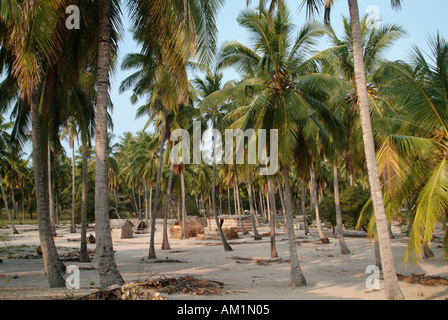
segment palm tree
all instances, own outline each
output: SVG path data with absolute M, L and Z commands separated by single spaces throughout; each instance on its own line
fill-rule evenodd
M 288 10 L 281 4 L 274 19 L 275 28 L 270 28 L 269 23 L 268 12 L 262 9 L 258 12 L 248 11 L 241 13 L 238 19 L 240 24 L 250 30 L 258 47 L 253 50 L 239 43 L 227 43 L 223 48 L 219 57 L 219 67 L 226 67 L 233 66 L 244 73 L 245 79 L 233 87 L 221 90 L 216 94 L 212 94 L 209 99 L 210 102 L 223 100 L 227 97 L 244 97 L 249 91 L 252 98 L 248 104 L 234 110 L 228 116 L 238 119 L 232 127 L 263 129 L 278 129 L 279 153 L 282 166 L 282 173 L 285 180 L 285 204 L 287 216 L 287 225 L 290 244 L 292 286 L 306 285 L 305 279 L 300 269 L 295 242 L 289 177 L 293 152 L 297 145 L 297 137 L 306 133 L 306 128 L 316 126 L 323 129 L 321 120 L 329 130 L 337 124 L 331 113 L 319 100 L 329 95 L 319 88 L 339 86 L 339 81 L 327 75 L 320 76 L 313 58 L 309 59 L 303 58 L 309 55 L 309 48 L 313 45 L 315 39 L 323 33 L 316 24 L 308 24 L 301 29 L 296 40 L 292 43 L 290 35 L 293 29 L 290 23 Z M 274 204 L 272 176 L 268 176 L 268 185 L 271 196 L 270 203 Z M 315 85 L 320 82 L 320 86 Z
M 178 83 L 172 75 L 168 66 L 163 64 L 156 67 L 157 71 L 153 69 L 155 63 L 151 61 L 153 57 L 149 57 L 141 55 L 129 55 L 123 64 L 123 68 L 134 68 L 138 67 L 143 69 L 132 75 L 122 83 L 121 90 L 125 90 L 132 85 L 135 85 L 134 90 L 134 102 L 143 94 L 150 94 L 149 102 L 140 108 L 137 116 L 141 116 L 145 114 L 149 115 L 150 119 L 148 125 L 160 115 L 161 123 L 159 141 L 159 162 L 155 195 L 154 206 L 152 210 L 151 225 L 151 236 L 149 254 L 148 259 L 156 259 L 154 242 L 155 230 L 155 217 L 158 213 L 159 199 L 161 191 L 162 182 L 163 162 L 166 140 L 168 135 L 167 118 L 169 114 L 174 112 L 176 108 L 184 102 L 184 97 L 177 91 L 178 87 Z
M 203 79 L 197 77 L 192 81 L 199 93 L 200 99 L 206 99 L 207 97 L 223 88 L 222 80 L 223 78 L 223 74 L 216 71 L 213 72 L 209 69 L 207 69 L 205 78 Z M 216 154 L 213 154 L 212 166 L 213 170 L 212 177 L 212 193 L 211 193 L 215 222 L 225 251 L 234 251 L 228 243 L 224 234 L 220 223 L 219 222 L 218 211 L 216 203 L 216 184 L 217 186 L 216 178 L 217 172 L 216 163 L 217 161 Z M 201 108 L 201 113 L 206 121 L 210 121 L 212 124 L 212 129 L 225 129 L 224 114 L 223 109 L 227 106 L 219 105 L 207 109 Z M 213 137 L 213 152 L 215 152 L 217 146 L 216 145 L 215 137 Z
M 76 197 L 75 174 L 75 140 L 78 134 L 77 126 L 73 118 L 68 121 L 66 129 L 62 134 L 62 140 L 67 136 L 69 143 L 70 148 L 72 151 L 72 197 L 71 224 L 70 233 L 76 233 L 76 228 L 74 219 L 75 213 L 74 214 L 75 209 Z
M 124 281 L 117 268 L 110 229 L 108 195 L 108 177 L 107 163 L 108 135 L 109 77 L 111 62 L 111 58 L 112 38 L 111 31 L 113 23 L 118 23 L 118 16 L 113 14 L 118 12 L 118 3 L 114 0 L 99 0 L 99 17 L 98 21 L 99 29 L 97 76 L 96 124 L 96 171 L 95 194 L 95 227 L 97 253 L 99 258 L 98 265 L 101 287 L 108 287 L 115 284 L 123 284 Z
M 38 92 L 43 80 L 60 56 L 67 30 L 64 26 L 66 4 L 63 0 L 51 2 L 39 1 L 22 3 L 17 1 L 8 2 L 2 9 L 1 21 L 9 30 L 10 38 L 2 38 L 2 46 L 10 50 L 11 64 L 10 74 L 14 77 L 20 94 L 20 100 L 30 108 L 31 116 L 33 151 L 33 159 L 39 226 L 39 231 L 45 266 L 50 287 L 60 287 L 65 286 L 65 281 L 62 276 L 63 267 L 60 262 L 54 242 L 48 212 L 48 198 L 44 168 L 42 148 L 40 116 L 40 102 L 48 100 L 47 91 Z M 10 11 L 16 13 L 11 15 Z
M 448 78 L 448 70 L 445 62 L 448 55 L 448 44 L 439 34 L 429 40 L 431 51 L 430 61 L 419 48 L 415 47 L 409 64 L 400 61 L 393 63 L 389 63 L 384 66 L 388 81 L 381 86 L 381 93 L 390 98 L 391 104 L 396 112 L 395 117 L 382 120 L 382 126 L 376 126 L 376 135 L 382 138 L 382 145 L 378 152 L 378 163 L 383 183 L 386 211 L 389 217 L 393 217 L 407 201 L 412 198 L 411 206 L 415 208 L 414 217 L 408 247 L 406 252 L 405 261 L 422 259 L 421 243 L 425 250 L 429 249 L 436 222 L 444 216 L 446 204 L 446 181 L 445 177 L 446 163 L 446 154 L 447 120 L 445 111 L 447 107 L 446 92 L 446 82 Z M 368 203 L 363 213 L 372 212 L 372 204 Z M 373 220 L 370 224 L 371 230 L 375 224 Z M 448 241 L 446 236 L 444 242 Z
M 152 92 L 153 99 L 151 104 L 154 108 L 156 103 L 162 112 L 163 123 L 161 134 L 159 155 L 160 159 L 153 214 L 157 214 L 160 193 L 163 164 L 164 145 L 166 138 L 166 124 L 167 112 L 172 111 L 182 102 L 188 99 L 188 83 L 185 68 L 185 62 L 196 53 L 200 62 L 209 63 L 216 50 L 216 25 L 215 16 L 217 11 L 222 4 L 222 0 L 202 0 L 164 1 L 158 0 L 149 3 L 145 1 L 130 1 L 129 5 L 133 20 L 135 37 L 143 46 L 142 54 L 146 59 L 146 69 L 159 70 L 160 72 L 153 73 L 147 72 L 143 74 L 146 83 L 139 83 L 140 93 Z M 151 225 L 151 236 L 149 258 L 156 258 L 153 242 L 155 225 Z M 160 85 L 167 82 L 174 84 L 166 87 Z M 147 87 L 152 83 L 156 84 L 151 88 Z
M 358 98 L 363 135 L 366 160 L 372 199 L 375 215 L 385 282 L 386 299 L 391 300 L 402 300 L 404 297 L 399 286 L 390 242 L 387 219 L 385 208 L 376 155 L 375 144 L 370 114 L 368 88 L 365 65 L 359 9 L 357 0 L 348 0 L 349 9 L 352 28 L 353 44 L 353 52 L 357 93 Z M 329 13 L 333 0 L 324 1 L 322 0 L 304 0 L 303 4 L 307 6 L 308 13 L 312 13 L 318 11 L 324 3 L 326 11 L 325 19 L 329 23 Z M 401 0 L 391 0 L 392 6 L 398 8 L 401 4 Z
M 10 136 L 6 131 L 12 128 L 12 123 L 4 123 L 4 118 L 0 113 L 0 161 L 1 167 L 4 171 L 8 166 L 7 160 L 8 154 L 8 148 L 11 153 L 11 149 L 8 146 L 10 142 Z M 2 194 L 3 199 L 7 213 L 10 224 L 10 229 L 13 234 L 20 234 L 15 226 L 12 218 L 3 184 L 2 179 L 6 172 L 1 171 L 0 174 L 0 186 Z

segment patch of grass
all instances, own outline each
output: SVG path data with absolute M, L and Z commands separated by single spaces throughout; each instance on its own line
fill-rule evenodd
M 14 254 L 31 253 L 36 253 L 37 248 L 38 246 L 21 245 L 13 246 L 7 245 L 9 246 L 0 247 L 0 256 L 10 255 Z

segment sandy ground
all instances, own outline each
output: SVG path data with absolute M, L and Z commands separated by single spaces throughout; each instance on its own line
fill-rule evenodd
M 232 241 L 233 252 L 225 252 L 222 246 L 209 246 L 217 241 L 191 239 L 182 241 L 170 237 L 171 251 L 160 251 L 162 239 L 162 225 L 158 220 L 156 238 L 157 259 L 169 259 L 178 260 L 185 263 L 156 263 L 146 260 L 149 246 L 149 234 L 137 235 L 132 239 L 114 240 L 114 246 L 118 267 L 126 282 L 167 277 L 193 276 L 197 278 L 224 282 L 227 294 L 208 296 L 197 296 L 178 294 L 167 296 L 169 300 L 355 300 L 380 300 L 385 298 L 384 290 L 374 291 L 366 289 L 366 281 L 370 274 L 366 274 L 366 267 L 375 264 L 374 250 L 369 240 L 364 238 L 347 238 L 346 241 L 353 254 L 346 256 L 340 255 L 338 241 L 330 236 L 331 243 L 328 245 L 305 243 L 298 246 L 300 264 L 309 286 L 294 289 L 290 288 L 290 265 L 286 263 L 276 263 L 266 266 L 259 265 L 251 261 L 235 260 L 234 257 L 247 258 L 269 258 L 270 254 L 269 238 L 265 238 L 261 241 L 255 241 L 248 235 Z M 49 290 L 42 259 L 30 259 L 26 260 L 4 259 L 0 266 L 0 300 L 40 300 L 63 299 L 72 295 L 76 297 L 91 293 L 99 283 L 98 270 L 81 271 L 81 290 L 72 292 L 66 289 Z M 403 263 L 407 239 L 400 234 L 398 229 L 394 228 L 395 239 L 392 243 L 397 272 L 404 275 L 423 274 L 448 278 L 448 266 L 443 258 L 443 250 L 438 242 L 431 247 L 436 257 L 424 261 L 418 265 L 411 264 L 405 267 Z M 425 286 L 400 281 L 400 285 L 407 300 L 448 300 L 448 286 Z M 20 235 L 14 236 L 13 240 L 0 246 L 39 245 L 37 226 L 18 226 Z M 56 244 L 60 253 L 73 250 L 80 245 L 76 242 L 68 242 L 68 238 L 79 238 L 80 234 L 70 234 L 68 228 L 59 228 Z M 280 258 L 289 259 L 287 235 L 279 228 L 277 238 L 277 248 Z M 317 231 L 312 229 L 312 236 L 305 236 L 303 231 L 295 230 L 298 240 L 318 241 Z M 96 258 L 90 263 L 65 262 L 67 266 L 72 265 L 97 268 Z M 259 232 L 267 232 L 268 228 L 261 228 Z M 88 234 L 94 234 L 94 229 L 89 229 Z M 96 245 L 89 245 L 89 249 L 94 249 Z

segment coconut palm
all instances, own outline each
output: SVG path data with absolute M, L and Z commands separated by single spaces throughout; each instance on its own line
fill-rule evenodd
M 13 234 L 20 234 L 14 225 L 8 203 L 2 180 L 6 173 L 5 170 L 8 166 L 7 159 L 8 155 L 7 150 L 8 152 L 8 146 L 10 142 L 10 135 L 6 132 L 12 128 L 12 123 L 4 123 L 3 115 L 0 115 L 0 160 L 1 168 L 4 169 L 0 173 L 0 185 L 3 199 L 7 213 L 10 224 L 10 229 Z
M 317 24 L 307 24 L 300 30 L 295 41 L 291 41 L 291 34 L 294 29 L 290 21 L 289 13 L 285 5 L 280 5 L 274 19 L 274 28 L 270 28 L 269 23 L 268 12 L 262 9 L 258 12 L 250 11 L 243 11 L 238 18 L 239 23 L 250 31 L 257 45 L 255 51 L 239 43 L 227 43 L 222 49 L 218 60 L 220 68 L 234 66 L 246 76 L 241 82 L 233 87 L 221 90 L 218 94 L 212 94 L 209 99 L 209 104 L 225 97 L 243 97 L 248 93 L 252 96 L 249 104 L 232 111 L 228 116 L 238 119 L 232 127 L 263 129 L 278 129 L 279 152 L 284 180 L 285 202 L 288 232 L 290 243 L 292 286 L 307 285 L 298 263 L 293 224 L 289 175 L 293 157 L 293 151 L 297 145 L 297 137 L 306 132 L 307 128 L 315 126 L 323 130 L 322 121 L 330 129 L 337 125 L 330 111 L 321 103 L 328 95 L 322 88 L 339 86 L 339 81 L 333 77 L 319 74 L 314 58 L 310 58 L 310 49 L 322 32 Z M 271 204 L 274 204 L 272 176 L 268 176 L 268 187 L 270 184 Z M 321 135 L 326 136 L 326 132 Z
M 448 71 L 445 62 L 448 56 L 448 44 L 439 34 L 429 40 L 431 55 L 429 60 L 419 48 L 415 47 L 409 64 L 402 62 L 389 63 L 385 67 L 389 80 L 382 88 L 382 93 L 386 94 L 397 113 L 396 117 L 382 121 L 382 126 L 375 127 L 378 136 L 383 137 L 383 143 L 378 152 L 378 163 L 382 179 L 387 213 L 389 217 L 395 216 L 408 199 L 413 198 L 412 206 L 416 209 L 405 260 L 419 261 L 422 257 L 421 243 L 427 252 L 430 247 L 432 237 L 437 220 L 442 219 L 445 214 L 446 201 L 445 192 L 446 185 L 444 180 L 446 148 L 446 82 Z M 364 214 L 371 213 L 372 203 L 367 203 Z M 371 221 L 370 230 L 375 226 L 375 221 Z M 400 83 L 399 87 L 392 83 Z M 359 220 L 365 219 L 364 215 Z
M 368 88 L 368 84 L 366 78 L 366 70 L 364 62 L 364 56 L 359 8 L 357 0 L 348 0 L 353 41 L 353 55 L 357 93 L 359 101 L 360 114 L 363 133 L 364 146 L 373 205 L 375 214 L 377 228 L 385 282 L 386 299 L 391 300 L 397 299 L 401 301 L 404 297 L 398 283 L 389 236 L 388 226 L 377 162 L 375 145 L 370 114 Z M 303 0 L 302 4 L 306 6 L 308 13 L 315 13 L 325 5 L 325 18 L 326 22 L 330 22 L 330 9 L 334 0 Z M 402 0 L 391 0 L 391 5 L 396 8 L 400 8 Z
M 216 71 L 212 72 L 210 69 L 206 70 L 206 75 L 204 79 L 196 78 L 192 81 L 199 93 L 200 99 L 205 99 L 212 94 L 222 89 L 226 85 L 222 84 L 223 74 Z M 219 222 L 218 211 L 216 203 L 216 190 L 217 184 L 216 180 L 217 172 L 217 163 L 218 159 L 213 158 L 212 163 L 213 170 L 212 177 L 212 189 L 211 198 L 212 196 L 213 209 L 215 220 L 222 243 L 225 251 L 234 251 L 228 243 Z M 210 121 L 213 129 L 220 129 L 224 129 L 226 125 L 224 121 L 224 114 L 223 109 L 225 109 L 227 105 L 218 105 L 208 108 L 201 108 L 201 113 L 206 121 Z M 215 152 L 217 147 L 216 144 L 216 138 L 213 136 L 213 152 Z M 216 157 L 215 153 L 212 157 Z
M 66 38 L 68 31 L 65 27 L 65 10 L 67 6 L 64 0 L 50 2 L 42 1 L 25 2 L 13 1 L 6 3 L 2 7 L 0 19 L 10 35 L 8 38 L 2 37 L 2 47 L 9 49 L 11 60 L 10 74 L 14 77 L 19 92 L 22 105 L 26 105 L 31 114 L 33 149 L 33 160 L 38 214 L 39 220 L 39 231 L 45 266 L 50 287 L 60 287 L 65 285 L 65 281 L 62 276 L 63 267 L 60 262 L 52 235 L 48 212 L 48 192 L 43 159 L 47 152 L 42 153 L 42 141 L 48 141 L 41 139 L 40 104 L 48 99 L 48 89 L 52 86 L 44 86 L 44 82 L 48 85 L 49 78 L 45 78 L 56 64 L 64 47 L 63 42 Z M 43 87 L 47 90 L 38 90 Z

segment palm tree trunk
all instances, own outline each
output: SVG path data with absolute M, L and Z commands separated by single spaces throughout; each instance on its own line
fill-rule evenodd
M 145 212 L 145 221 L 148 225 L 149 220 L 148 217 L 148 195 L 147 180 L 148 179 L 144 178 L 144 194 Z
M 375 258 L 376 266 L 380 269 L 378 270 L 382 270 L 382 265 L 380 252 L 380 248 L 377 236 L 375 236 L 374 243 L 374 248 Z
M 254 202 L 252 190 L 252 181 L 250 175 L 248 175 L 247 185 L 247 189 L 249 197 L 250 212 L 251 214 L 252 223 L 254 235 L 254 239 L 257 240 L 262 240 L 262 238 L 259 234 L 257 228 L 256 219 L 255 217 Z
M 83 263 L 90 262 L 90 258 L 88 253 L 87 240 L 87 205 L 88 171 L 88 159 L 89 151 L 84 142 L 83 141 L 82 150 L 82 183 L 81 206 L 81 243 L 80 250 L 79 261 Z
M 216 197 L 216 164 L 215 153 L 213 156 L 213 161 L 212 186 L 212 190 L 211 195 L 212 199 L 215 222 L 225 251 L 228 252 L 234 251 L 228 243 L 221 227 L 221 223 L 220 223 L 217 210 Z M 213 150 L 216 150 L 215 145 L 215 138 L 213 138 Z
M 139 211 L 138 206 L 137 199 L 135 193 L 135 187 L 133 183 L 132 184 L 132 189 L 131 187 L 133 199 L 137 217 L 138 217 L 138 209 Z
M 125 282 L 118 270 L 115 258 L 111 233 L 110 224 L 108 198 L 108 177 L 107 173 L 108 143 L 108 111 L 107 113 L 109 98 L 108 91 L 109 87 L 111 24 L 111 0 L 100 0 L 99 5 L 99 34 L 98 67 L 96 124 L 96 173 L 95 196 L 95 225 L 96 245 L 98 260 L 98 266 L 101 287 L 106 288 L 112 285 L 121 285 Z
M 149 217 L 151 220 L 152 214 L 152 204 L 153 200 L 152 202 L 153 194 L 153 186 L 151 182 L 150 184 L 150 188 L 149 205 Z
M 149 254 L 148 259 L 157 259 L 155 248 L 155 235 L 156 217 L 158 210 L 158 205 L 161 189 L 163 164 L 164 146 L 166 138 L 167 124 L 167 116 L 165 108 L 163 111 L 163 120 L 161 138 L 159 150 L 159 165 L 158 169 L 156 191 L 155 196 L 154 207 L 151 218 L 151 230 L 150 243 Z
M 51 154 L 50 139 L 48 139 L 48 153 L 47 157 L 48 171 L 48 183 L 49 203 L 49 211 L 50 219 L 52 226 L 53 234 L 56 235 L 56 222 L 54 206 L 53 195 L 52 181 L 51 168 Z
M 300 286 L 306 286 L 307 284 L 306 280 L 302 271 L 299 263 L 297 251 L 296 238 L 294 228 L 294 219 L 292 211 L 291 195 L 289 174 L 289 170 L 290 170 L 288 166 L 284 166 L 284 176 L 285 196 L 286 216 L 287 224 L 286 222 L 289 244 L 290 257 L 291 269 L 291 284 L 293 288 Z
M 278 253 L 276 247 L 276 238 L 275 240 L 276 235 L 275 220 L 276 213 L 275 198 L 273 190 L 273 185 L 272 176 L 268 176 L 268 190 L 269 202 L 268 206 L 270 206 L 269 214 L 270 216 L 270 223 L 271 233 L 270 237 L 271 249 L 271 258 L 278 258 Z
M 229 217 L 231 214 L 231 209 L 230 194 L 230 182 L 227 186 L 228 199 L 227 203 L 228 201 L 228 207 Z
M 18 217 L 19 225 L 22 224 L 20 218 L 20 213 L 18 211 L 15 199 L 14 188 L 14 182 L 12 182 L 11 191 L 12 199 L 12 203 L 14 210 L 14 216 L 16 216 Z
M 302 213 L 304 217 L 304 225 L 305 235 L 310 235 L 310 234 L 307 223 L 306 203 L 306 196 L 305 183 L 302 179 L 301 188 L 301 199 Z
M 24 222 L 25 218 L 25 211 L 24 196 L 24 190 L 23 185 L 21 191 L 22 207 L 22 219 Z
M 19 234 L 18 230 L 17 229 L 14 224 L 9 207 L 4 189 L 1 176 L 0 177 L 0 185 L 2 194 L 4 201 L 7 214 L 10 224 L 11 233 L 14 234 Z
M 261 212 L 263 219 L 266 219 L 266 214 L 265 203 L 264 198 L 260 187 L 259 194 L 259 199 L 261 200 L 259 200 L 261 211 Z
M 200 209 L 199 202 L 196 190 L 194 190 L 195 199 L 196 205 L 200 213 Z
M 336 163 L 335 162 L 333 166 L 334 176 L 334 186 L 335 204 L 336 212 L 337 228 L 336 228 L 339 241 L 340 248 L 341 254 L 345 255 L 350 254 L 350 251 L 345 241 L 343 233 L 343 224 L 341 206 L 340 200 L 339 185 L 339 181 L 338 168 Z
M 31 111 L 32 133 L 33 153 L 32 151 L 33 158 L 34 178 L 38 220 L 39 236 L 44 264 L 50 288 L 61 288 L 65 286 L 65 281 L 62 275 L 62 272 L 58 254 L 55 244 L 53 236 L 48 208 L 48 202 L 45 196 L 45 177 L 43 169 L 40 126 L 38 98 L 37 95 L 32 97 L 30 103 Z
M 279 179 L 277 177 L 277 182 L 279 190 L 279 195 L 281 203 L 282 209 L 283 214 L 286 219 L 286 210 L 284 201 L 283 197 L 284 199 L 283 193 Z
M 59 225 L 60 215 L 60 205 L 58 197 L 58 193 L 55 189 L 54 195 L 55 199 L 55 220 L 56 225 Z
M 186 218 L 187 220 L 186 211 L 186 201 L 185 188 L 184 169 L 182 168 L 180 169 L 181 177 L 181 184 L 182 204 L 182 235 L 181 239 L 184 240 L 188 239 L 188 236 L 186 226 Z
M 173 179 L 174 173 L 174 166 L 172 163 L 170 169 L 170 174 L 169 176 L 167 193 L 165 201 L 164 210 L 163 234 L 163 238 L 162 245 L 161 249 L 165 251 L 167 250 L 171 250 L 170 243 L 169 245 L 168 230 L 168 225 L 167 221 L 168 217 L 168 212 L 170 205 L 172 190 Z
M 236 191 L 235 182 L 233 185 L 233 192 L 234 208 L 234 215 L 236 216 L 238 211 L 237 204 L 237 200 Z
M 316 215 L 316 221 L 320 239 L 322 243 L 329 243 L 329 239 L 325 236 L 323 232 L 321 223 L 319 207 L 317 203 L 317 198 L 316 181 L 314 164 L 312 164 L 310 172 L 311 174 L 311 194 L 313 202 L 315 205 L 314 207 Z
M 204 219 L 206 216 L 204 204 L 203 194 L 201 190 L 201 197 L 200 202 L 201 212 L 203 213 Z
M 76 197 L 75 178 L 75 151 L 74 144 L 72 144 L 72 194 L 72 200 L 71 219 L 71 233 L 76 233 L 75 218 L 74 220 L 75 212 L 75 206 L 76 200 L 75 195 Z M 52 200 L 50 200 L 50 204 L 52 204 Z M 51 189 L 50 185 L 49 187 L 49 191 Z M 50 199 L 52 197 L 51 193 L 50 195 Z M 49 175 L 50 173 L 50 168 L 49 170 Z
M 380 248 L 385 284 L 386 299 L 391 300 L 402 300 L 404 297 L 399 285 L 395 267 L 391 245 L 388 232 L 387 220 L 378 169 L 373 133 L 370 115 L 365 66 L 364 61 L 362 37 L 360 24 L 359 9 L 357 0 L 348 0 L 353 36 L 353 48 L 356 82 L 364 144 L 368 173 L 375 216 Z
M 239 187 L 239 182 L 236 170 L 236 167 L 234 167 L 235 172 L 236 188 L 237 196 L 238 210 L 238 214 L 242 232 L 244 235 L 248 234 L 247 230 L 245 228 L 241 217 L 241 213 L 245 213 L 243 211 L 244 208 L 241 208 L 240 194 Z
M 142 221 L 142 209 L 141 192 L 141 185 L 142 184 L 138 183 L 138 206 L 139 204 L 138 211 L 138 217 L 139 221 Z

